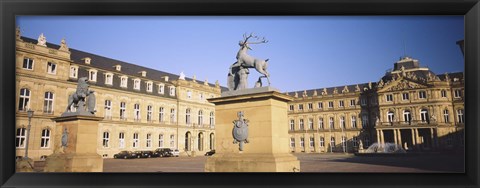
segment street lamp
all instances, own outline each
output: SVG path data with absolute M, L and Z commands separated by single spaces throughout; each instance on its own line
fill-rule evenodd
M 27 111 L 28 121 L 27 134 L 26 143 L 25 154 L 24 158 L 27 159 L 28 159 L 28 154 L 29 142 L 31 126 L 31 118 L 33 117 L 34 111 L 30 109 Z

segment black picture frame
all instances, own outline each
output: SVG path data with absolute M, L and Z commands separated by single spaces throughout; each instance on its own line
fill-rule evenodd
M 0 143 L 0 187 L 162 187 L 245 187 L 262 187 L 266 186 L 277 187 L 386 187 L 479 187 L 479 133 L 478 109 L 480 105 L 478 91 L 479 81 L 480 11 L 480 3 L 476 0 L 310 0 L 233 0 L 229 1 L 215 0 L 139 0 L 114 0 L 102 1 L 70 0 L 66 1 L 48 0 L 31 1 L 27 0 L 1 0 L 0 5 L 1 32 L 0 53 L 1 60 L 0 65 Z M 465 157 L 466 173 L 423 173 L 419 174 L 377 173 L 215 173 L 15 173 L 15 149 L 14 145 L 15 103 L 15 18 L 19 15 L 210 15 L 214 16 L 223 15 L 465 15 L 465 106 L 466 116 L 465 147 L 466 153 Z

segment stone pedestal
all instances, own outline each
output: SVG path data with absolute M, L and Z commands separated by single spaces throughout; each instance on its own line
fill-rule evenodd
M 262 87 L 231 92 L 219 98 L 209 99 L 209 101 L 215 104 L 216 121 L 215 132 L 215 147 L 216 153 L 207 159 L 205 167 L 205 172 L 296 172 L 300 171 L 300 163 L 297 158 L 290 153 L 289 148 L 288 122 L 287 115 L 287 102 L 292 100 L 293 98 L 280 93 L 269 87 Z M 243 145 L 243 151 L 239 151 L 239 144 L 233 144 L 234 139 L 232 135 L 233 125 L 233 121 L 238 119 L 237 114 L 240 110 L 244 112 L 244 118 L 248 120 L 248 142 Z
M 97 154 L 97 146 L 98 124 L 102 118 L 93 116 L 83 116 L 78 115 L 74 116 L 70 116 L 54 118 L 53 119 L 56 123 L 54 153 L 47 158 L 44 172 L 103 172 L 103 160 L 101 156 Z M 62 137 L 66 128 L 68 133 L 67 135 L 68 139 L 66 147 L 62 147 Z

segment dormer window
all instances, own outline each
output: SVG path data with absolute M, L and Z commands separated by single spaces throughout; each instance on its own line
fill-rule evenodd
M 89 72 L 89 81 L 96 82 L 97 80 L 97 70 L 93 69 L 90 69 Z
M 134 89 L 139 90 L 140 90 L 140 79 L 134 79 L 134 87 L 133 85 Z
M 147 72 L 145 71 L 141 71 L 141 73 L 142 77 L 146 77 Z
M 74 65 L 70 66 L 70 75 L 68 75 L 72 78 L 77 78 L 78 76 L 78 66 L 72 66 Z
M 115 65 L 116 72 L 117 71 L 121 71 L 121 65 Z
M 169 76 L 164 76 L 164 81 L 167 82 L 169 81 Z
M 127 88 L 128 84 L 127 86 L 128 81 L 128 77 L 126 76 L 121 76 L 120 79 L 121 77 L 120 81 L 121 79 L 120 86 L 121 87 Z
M 87 57 L 85 58 L 84 59 L 84 63 L 86 64 L 90 64 L 91 62 L 91 58 Z
M 158 93 L 160 94 L 164 94 L 164 84 L 158 84 Z
M 105 84 L 112 85 L 113 83 L 113 74 L 111 73 L 106 73 L 105 76 Z
M 146 82 L 146 85 L 147 83 L 146 88 L 147 92 L 152 92 L 153 88 L 153 83 L 150 81 Z
M 169 92 L 170 96 L 175 96 L 175 87 L 174 86 L 170 86 L 170 94 Z

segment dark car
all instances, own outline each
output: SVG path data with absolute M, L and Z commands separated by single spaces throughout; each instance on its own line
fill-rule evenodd
M 173 152 L 170 148 L 159 148 L 157 149 L 156 149 L 154 153 L 157 155 L 155 156 L 162 157 L 172 157 L 173 155 L 172 151 Z
M 150 151 L 140 151 L 141 155 L 139 156 L 142 158 L 149 158 L 154 157 L 154 152 Z
M 128 151 L 122 151 L 118 153 L 113 156 L 115 159 L 120 158 L 128 159 L 131 158 L 136 158 L 137 156 L 134 152 Z
M 215 150 L 212 150 L 207 152 L 206 151 L 205 156 L 213 156 L 211 155 L 215 154 Z

